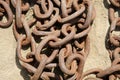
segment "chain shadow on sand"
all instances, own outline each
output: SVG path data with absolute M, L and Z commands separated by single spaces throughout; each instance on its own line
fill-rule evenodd
M 26 69 L 21 66 L 19 60 L 17 56 L 17 52 L 15 57 L 16 59 L 16 66 L 21 70 L 20 73 L 21 77 L 22 76 L 24 80 L 30 80 L 30 77 L 27 75 L 29 74 Z

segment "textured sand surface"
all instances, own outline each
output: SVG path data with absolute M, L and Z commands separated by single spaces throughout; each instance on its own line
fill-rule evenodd
M 91 48 L 90 53 L 85 64 L 84 71 L 85 71 L 92 68 L 100 68 L 104 69 L 110 66 L 110 62 L 109 55 L 105 47 L 105 42 L 106 34 L 108 30 L 109 26 L 108 17 L 108 4 L 106 0 L 93 0 L 96 11 L 96 17 L 94 21 L 92 26 L 92 30 L 90 32 L 89 37 L 90 35 L 91 44 Z M 16 40 L 14 38 L 12 28 L 13 26 L 10 27 L 5 29 L 1 28 L 0 29 L 0 80 L 29 80 L 29 76 L 28 78 L 26 71 L 22 68 L 20 66 L 16 57 Z

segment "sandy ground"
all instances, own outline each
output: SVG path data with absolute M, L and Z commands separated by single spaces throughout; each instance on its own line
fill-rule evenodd
M 85 64 L 84 71 L 85 71 L 92 68 L 100 68 L 104 69 L 110 66 L 110 62 L 109 55 L 105 47 L 105 42 L 106 34 L 108 30 L 109 26 L 108 17 L 108 4 L 106 0 L 93 0 L 96 11 L 96 17 L 94 21 L 92 26 L 92 30 L 90 32 L 89 37 L 90 35 L 91 44 L 91 48 L 90 53 Z M 14 38 L 12 29 L 13 25 L 10 27 L 5 29 L 1 28 L 0 29 L 0 80 L 29 80 L 29 76 L 28 78 L 26 71 L 22 68 L 20 66 L 18 63 L 18 59 L 16 57 L 16 40 Z

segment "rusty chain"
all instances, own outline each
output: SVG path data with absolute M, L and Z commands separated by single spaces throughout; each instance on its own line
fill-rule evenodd
M 86 59 L 89 53 L 90 45 L 90 41 L 88 35 L 89 32 L 91 28 L 91 24 L 94 19 L 95 16 L 94 9 L 92 2 L 88 0 L 79 1 L 77 0 L 73 1 L 73 0 L 68 1 L 64 0 L 58 1 L 60 0 L 38 0 L 33 2 L 35 2 L 33 6 L 33 12 L 34 20 L 32 21 L 27 21 L 25 18 L 25 14 L 21 13 L 24 11 L 29 10 L 29 7 L 26 8 L 26 10 L 23 10 L 22 5 L 23 4 L 21 0 L 15 0 L 17 1 L 11 0 L 11 2 L 16 11 L 15 23 L 13 28 L 13 32 L 17 41 L 17 55 L 20 61 L 21 66 L 22 66 L 28 70 L 31 74 L 30 80 L 35 80 L 41 79 L 50 80 L 54 79 L 59 80 L 79 80 L 81 77 L 83 73 L 83 69 L 85 62 Z M 23 53 L 21 51 L 22 47 L 25 46 L 29 45 L 29 43 L 31 48 L 31 52 L 27 53 L 25 57 L 23 57 Z M 35 36 L 37 36 L 40 40 L 37 46 Z M 18 30 L 22 30 L 25 32 L 23 33 Z M 31 25 L 36 25 L 34 26 Z
M 120 66 L 119 62 L 120 62 L 119 56 L 120 48 L 120 43 L 119 45 L 120 37 L 117 35 L 112 35 L 113 31 L 115 31 L 116 27 L 120 26 L 120 19 L 119 17 L 115 17 L 115 11 L 119 11 L 118 10 L 120 6 L 120 1 L 118 0 L 110 0 L 111 4 L 109 10 L 109 17 L 111 26 L 110 26 L 108 42 L 109 43 L 108 48 L 108 50 L 110 54 L 111 61 L 112 63 L 110 67 L 104 70 L 96 68 L 83 72 L 84 65 L 90 50 L 90 40 L 88 34 L 91 28 L 91 24 L 95 17 L 96 13 L 95 14 L 95 9 L 91 0 L 37 0 L 33 1 L 35 0 L 30 1 L 24 0 L 0 0 L 0 17 L 4 16 L 4 13 L 6 13 L 8 18 L 7 21 L 8 22 L 4 22 L 0 21 L 0 27 L 7 27 L 11 25 L 13 22 L 13 32 L 17 42 L 17 48 L 16 50 L 17 56 L 19 60 L 20 65 L 26 69 L 30 74 L 30 80 L 40 80 L 38 79 L 47 80 L 83 80 L 87 75 L 94 74 L 96 75 L 96 78 L 89 77 L 84 80 L 115 80 L 120 77 L 119 70 L 120 70 Z M 24 46 L 29 46 L 32 50 L 24 56 L 22 52 Z M 31 8 L 33 12 L 33 15 L 32 13 L 33 19 L 29 20 L 26 19 L 26 14 Z M 15 15 L 15 17 L 12 16 Z M 12 20 L 15 19 L 15 21 Z

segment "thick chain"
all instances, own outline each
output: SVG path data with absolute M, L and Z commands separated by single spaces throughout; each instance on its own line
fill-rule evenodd
M 120 19 L 119 17 L 115 17 L 115 12 L 116 10 L 117 12 L 120 7 L 119 0 L 110 0 L 111 4 L 109 10 L 110 27 L 109 34 L 108 42 L 109 44 L 108 50 L 110 54 L 111 61 L 112 63 L 110 67 L 104 70 L 96 68 L 83 72 L 84 65 L 90 50 L 90 40 L 88 34 L 91 28 L 91 24 L 95 17 L 95 10 L 93 4 L 91 0 L 29 0 L 0 0 L 0 14 L 1 18 L 6 12 L 8 18 L 6 23 L 0 21 L 0 27 L 6 27 L 10 26 L 13 22 L 13 32 L 17 42 L 17 48 L 16 50 L 17 56 L 22 67 L 24 67 L 30 73 L 30 80 L 37 80 L 41 79 L 46 80 L 83 80 L 87 75 L 94 74 L 96 75 L 96 78 L 88 78 L 85 80 L 115 80 L 120 77 L 119 71 L 120 69 L 119 59 L 120 45 L 119 43 L 120 39 L 118 35 L 113 35 L 113 31 L 115 31 L 116 27 L 120 26 Z M 33 15 L 32 13 L 33 19 L 29 20 L 27 20 L 26 16 L 26 12 L 28 12 L 31 8 L 33 12 Z M 22 53 L 23 47 L 30 47 L 31 51 L 25 55 L 26 54 Z M 14 22 L 13 20 L 13 16 L 14 14 L 15 16 Z
M 64 0 L 58 1 L 60 0 L 44 0 L 32 1 L 34 2 L 33 9 L 34 14 L 33 15 L 35 19 L 32 21 L 28 21 L 25 19 L 25 15 L 21 12 L 26 11 L 30 8 L 27 7 L 25 11 L 21 6 L 25 4 L 20 1 L 22 0 L 15 0 L 17 1 L 11 0 L 11 2 L 16 11 L 15 23 L 13 29 L 13 31 L 17 41 L 18 41 L 17 46 L 17 55 L 20 61 L 21 66 L 22 66 L 27 69 L 31 74 L 32 72 L 31 79 L 32 80 L 38 80 L 39 78 L 48 80 L 52 80 L 53 78 L 57 80 L 80 80 L 83 74 L 83 70 L 85 62 L 86 59 L 89 53 L 90 47 L 90 41 L 88 35 L 89 32 L 91 28 L 91 23 L 94 19 L 95 15 L 94 10 L 95 12 L 93 5 L 91 1 L 87 0 L 80 1 L 76 0 L 70 0 L 68 1 Z M 29 44 L 31 44 L 31 52 L 29 53 L 24 57 L 23 58 L 23 53 L 21 53 L 22 46 L 25 46 Z M 36 47 L 36 41 L 35 37 L 39 38 L 41 39 Z M 26 33 L 23 33 L 18 30 L 22 30 Z M 33 29 L 31 31 L 30 25 Z M 33 27 L 32 25 L 36 24 Z

